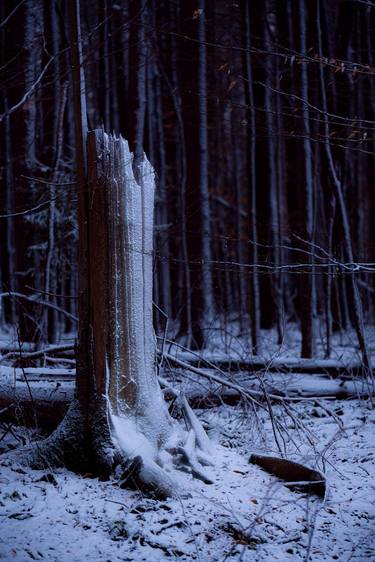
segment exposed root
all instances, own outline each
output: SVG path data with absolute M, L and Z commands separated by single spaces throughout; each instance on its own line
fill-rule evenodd
M 47 438 L 10 452 L 1 457 L 2 464 L 22 464 L 34 469 L 41 469 L 63 467 L 79 472 L 94 472 L 106 477 L 114 473 L 121 487 L 130 486 L 152 494 L 159 498 L 183 494 L 188 487 L 187 479 L 182 477 L 181 472 L 187 472 L 207 484 L 211 484 L 212 480 L 205 472 L 203 466 L 213 465 L 210 442 L 199 421 L 183 396 L 182 407 L 187 427 L 187 432 L 176 421 L 170 420 L 168 432 L 160 443 L 160 435 L 149 435 L 146 430 L 144 434 L 141 428 L 148 427 L 146 421 L 139 418 L 135 420 L 111 415 L 106 397 L 97 397 L 91 402 L 87 419 L 78 401 L 73 401 L 64 419 L 55 431 Z
M 212 484 L 213 482 L 204 472 L 199 462 L 198 457 L 196 451 L 196 436 L 192 428 L 189 432 L 184 446 L 177 449 L 177 450 L 181 455 L 185 466 L 190 467 L 192 475 L 207 484 Z
M 26 465 L 34 469 L 55 468 L 65 466 L 73 470 L 81 471 L 87 460 L 87 454 L 85 448 L 84 417 L 78 401 L 73 401 L 64 419 L 53 433 L 43 440 L 32 443 L 7 453 L 1 457 L 1 462 L 6 465 L 19 464 Z
M 204 471 L 203 466 L 212 465 L 211 450 L 210 442 L 199 421 L 183 396 L 182 399 L 182 407 L 187 427 L 187 432 L 182 429 L 177 422 L 170 423 L 168 439 L 162 444 L 156 445 L 152 436 L 146 436 L 140 428 L 144 425 L 139 418 L 135 424 L 134 420 L 116 416 L 112 416 L 115 440 L 123 454 L 128 460 L 123 464 L 120 479 L 120 486 L 132 485 L 130 486 L 153 492 L 158 497 L 174 496 L 185 492 L 188 485 L 185 479 L 181 479 L 181 472 L 186 472 L 208 484 L 212 483 L 211 479 Z
M 114 446 L 111 441 L 106 412 L 106 400 L 99 398 L 91 403 L 90 408 L 91 416 L 90 431 L 89 431 L 86 417 L 78 401 L 74 400 L 71 404 L 66 415 L 63 420 L 53 433 L 44 439 L 19 448 L 2 456 L 1 460 L 2 464 L 19 464 L 28 466 L 33 469 L 39 469 L 65 467 L 76 472 L 95 472 L 101 475 L 108 476 L 113 470 L 114 465 L 122 460 L 119 452 Z

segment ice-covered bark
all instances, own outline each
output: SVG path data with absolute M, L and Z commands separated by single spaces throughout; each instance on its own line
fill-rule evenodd
M 90 217 L 89 221 L 91 256 L 90 262 L 92 327 L 93 327 L 94 371 L 97 391 L 101 394 L 108 394 L 111 414 L 117 416 L 136 416 L 152 432 L 157 443 L 159 433 L 164 432 L 167 418 L 164 402 L 158 384 L 155 371 L 156 342 L 152 322 L 152 272 L 154 185 L 154 171 L 145 157 L 139 167 L 139 184 L 135 179 L 133 172 L 133 156 L 130 152 L 126 141 L 97 130 L 89 134 L 89 167 Z
M 194 474 L 201 474 L 196 466 L 198 462 L 186 453 L 185 446 L 189 438 L 169 416 L 157 379 L 155 366 L 156 344 L 152 318 L 153 240 L 153 216 L 155 183 L 153 170 L 145 155 L 139 164 L 135 179 L 133 157 L 125 140 L 97 130 L 88 134 L 89 202 L 90 200 L 88 227 L 90 246 L 89 288 L 92 335 L 92 367 L 95 395 L 105 397 L 108 407 L 107 413 L 114 443 L 125 457 L 131 459 L 141 458 L 140 478 L 168 493 L 173 487 L 170 477 L 161 470 L 167 464 L 172 465 L 172 453 L 189 461 Z M 196 436 L 197 423 L 192 424 L 188 405 L 184 402 L 187 424 Z M 196 443 L 202 457 L 206 452 L 202 440 L 197 436 Z
M 107 475 L 115 468 L 123 486 L 129 481 L 164 496 L 177 493 L 180 488 L 175 468 L 183 468 L 208 484 L 210 480 L 200 467 L 210 463 L 208 439 L 186 400 L 180 400 L 188 432 L 170 417 L 156 376 L 156 340 L 153 328 L 152 315 L 154 172 L 145 156 L 138 165 L 136 181 L 133 169 L 133 157 L 124 139 L 96 130 L 88 133 L 88 202 L 86 220 L 80 219 L 80 232 L 85 229 L 87 242 L 87 309 L 83 313 L 89 324 L 87 364 L 82 361 L 83 353 L 77 356 L 77 400 L 72 403 L 62 423 L 49 438 L 37 445 L 9 455 L 8 462 L 19 460 L 38 468 L 46 463 L 51 466 L 62 464 L 76 468 L 78 458 L 80 469 L 96 470 Z M 84 349 L 82 339 L 79 346 Z

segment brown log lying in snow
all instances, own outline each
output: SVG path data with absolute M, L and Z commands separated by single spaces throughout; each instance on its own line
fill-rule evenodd
M 319 471 L 315 470 L 293 461 L 282 458 L 262 455 L 252 454 L 249 460 L 249 463 L 255 464 L 272 474 L 287 482 L 287 486 L 290 488 L 317 494 L 319 496 L 324 498 L 326 489 L 326 483 L 324 475 Z

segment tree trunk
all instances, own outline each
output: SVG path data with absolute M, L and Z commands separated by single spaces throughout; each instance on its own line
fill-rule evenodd
M 22 137 L 18 137 L 18 142 L 22 142 L 22 157 L 18 160 L 14 159 L 14 179 L 18 187 L 15 199 L 15 207 L 33 205 L 37 198 L 35 182 L 30 179 L 34 176 L 37 163 L 37 152 L 39 124 L 42 120 L 39 111 L 40 105 L 37 100 L 38 88 L 36 88 L 27 103 L 23 105 L 19 123 Z M 42 38 L 43 26 L 43 3 L 39 0 L 33 3 L 25 2 L 25 18 L 23 44 L 24 62 L 24 68 L 23 85 L 26 92 L 36 83 L 42 68 L 43 44 Z M 33 225 L 22 216 L 16 216 L 15 221 L 16 265 L 16 289 L 23 293 L 29 291 L 28 287 L 38 285 L 39 267 L 39 253 L 36 249 L 30 250 L 37 238 L 35 224 Z M 27 305 L 18 306 L 19 328 L 19 336 L 24 341 L 38 342 L 46 338 L 41 329 L 39 320 L 42 314 L 41 310 L 33 310 Z
M 64 420 L 53 434 L 35 448 L 29 447 L 20 453 L 22 460 L 35 467 L 64 464 L 68 467 L 95 470 L 108 475 L 116 465 L 127 459 L 137 474 L 137 483 L 162 495 L 174 494 L 178 489 L 177 481 L 172 477 L 173 455 L 190 468 L 192 474 L 208 482 L 200 467 L 200 459 L 206 461 L 209 448 L 207 438 L 194 414 L 184 399 L 183 406 L 190 430 L 187 437 L 178 424 L 170 418 L 157 380 L 155 367 L 156 343 L 152 322 L 152 288 L 154 172 L 145 156 L 137 168 L 138 182 L 133 175 L 133 158 L 126 141 L 97 130 L 88 134 L 88 161 L 89 179 L 86 191 L 90 206 L 85 208 L 87 221 L 82 225 L 83 218 L 80 214 L 80 233 L 84 232 L 87 245 L 86 293 L 88 297 L 84 317 L 90 329 L 79 342 L 77 369 L 78 400 L 73 402 Z M 86 354 L 88 363 L 83 366 L 82 359 Z M 167 464 L 168 472 L 162 470 Z
M 301 309 L 300 314 L 301 321 L 302 343 L 301 356 L 308 358 L 313 357 L 315 350 L 314 316 L 316 307 L 315 300 L 314 264 L 313 251 L 310 244 L 313 242 L 314 222 L 314 195 L 313 172 L 310 124 L 309 99 L 308 94 L 309 86 L 307 62 L 303 61 L 301 65 L 301 87 L 303 130 L 304 138 L 303 142 L 304 152 L 305 173 L 304 184 L 304 209 L 305 221 L 302 234 L 305 242 L 308 246 L 308 250 L 312 252 L 309 258 L 310 271 L 306 274 L 301 274 L 300 287 L 300 305 Z M 306 35 L 306 6 L 304 0 L 299 0 L 300 41 L 301 51 L 304 56 L 307 52 Z
M 201 240 L 202 248 L 201 252 L 202 262 L 202 273 L 201 277 L 203 301 L 202 313 L 203 315 L 203 325 L 210 325 L 214 312 L 211 247 L 211 224 L 210 203 L 208 185 L 208 139 L 207 116 L 207 79 L 206 26 L 206 9 L 205 0 L 199 0 L 198 4 L 200 12 L 198 22 L 199 59 L 198 64 L 199 112 L 199 151 L 200 155 L 199 172 L 199 179 L 201 218 L 202 224 Z
M 267 129 L 268 166 L 269 170 L 268 180 L 269 190 L 270 228 L 273 264 L 275 268 L 275 272 L 270 279 L 271 291 L 275 308 L 275 316 L 278 339 L 278 344 L 281 345 L 283 338 L 283 321 L 284 317 L 283 304 L 283 296 L 281 288 L 280 257 L 280 228 L 279 205 L 278 162 L 282 156 L 276 151 L 275 124 L 275 105 L 273 101 L 273 78 L 276 69 L 272 58 L 268 55 L 265 56 L 265 89 L 264 93 L 265 99 L 265 117 Z M 271 30 L 274 24 L 273 19 L 274 15 L 270 6 L 266 2 L 265 11 L 264 33 L 265 39 L 265 47 L 267 52 L 271 52 Z
M 328 117 L 328 109 L 325 84 L 324 79 L 324 71 L 321 64 L 319 67 L 323 114 L 324 134 L 324 145 L 330 174 L 341 220 L 341 225 L 343 234 L 345 251 L 347 259 L 353 266 L 353 271 L 350 277 L 350 285 L 353 302 L 353 316 L 354 326 L 365 367 L 371 370 L 371 361 L 369 355 L 365 336 L 363 318 L 363 310 L 362 303 L 355 274 L 356 267 L 354 261 L 354 256 L 351 233 L 348 215 L 341 181 L 337 173 L 332 153 L 330 141 L 330 131 Z M 318 1 L 317 8 L 317 22 L 318 34 L 319 56 L 322 57 L 322 46 L 320 22 L 320 4 Z
M 145 123 L 146 103 L 146 73 L 148 49 L 145 31 L 145 26 L 148 15 L 148 9 L 146 0 L 140 0 L 139 6 L 140 8 L 138 25 L 137 30 L 137 42 L 136 46 L 137 50 L 137 85 L 136 96 L 137 106 L 135 114 L 135 133 L 134 144 L 135 166 L 141 165 L 143 154 L 143 143 Z
M 252 65 L 250 53 L 251 44 L 250 23 L 249 3 L 246 1 L 244 14 L 245 30 L 245 45 L 246 51 L 244 57 L 244 63 L 247 83 L 246 86 L 246 99 L 248 107 L 249 116 L 248 123 L 248 142 L 249 146 L 247 159 L 248 179 L 250 186 L 250 212 L 251 222 L 250 226 L 251 248 L 251 262 L 254 266 L 251 281 L 251 285 L 250 289 L 251 293 L 250 299 L 252 350 L 255 355 L 261 353 L 260 332 L 261 313 L 260 298 L 260 289 L 259 276 L 257 266 L 259 262 L 258 251 L 257 205 L 256 174 L 256 125 L 253 86 Z

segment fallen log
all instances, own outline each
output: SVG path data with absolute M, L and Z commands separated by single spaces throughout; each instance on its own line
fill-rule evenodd
M 263 372 L 288 374 L 297 372 L 303 374 L 324 374 L 334 378 L 347 378 L 368 376 L 369 372 L 363 365 L 360 359 L 349 361 L 330 359 L 279 358 L 277 357 L 269 359 L 253 356 L 246 360 L 227 359 L 220 356 L 211 356 L 207 358 L 189 350 L 170 340 L 165 340 L 172 345 L 176 345 L 187 351 L 175 354 L 158 351 L 158 355 L 170 364 L 180 366 L 181 362 L 186 365 L 197 368 L 207 367 L 228 373 L 243 372 Z M 75 356 L 74 344 L 51 345 L 41 350 L 31 351 L 30 344 L 22 344 L 22 353 L 16 345 L 4 344 L 3 348 L 0 342 L 0 350 L 3 354 L 2 359 L 22 359 L 23 363 L 37 359 L 49 357 L 58 357 L 71 359 Z
M 239 372 L 275 372 L 287 374 L 295 372 L 306 374 L 325 374 L 333 378 L 344 377 L 351 378 L 354 376 L 366 376 L 369 372 L 360 361 L 345 362 L 331 359 L 301 359 L 287 358 L 279 359 L 277 358 L 268 360 L 260 358 L 254 357 L 248 360 L 233 360 L 211 357 L 209 363 L 219 369 L 228 373 Z M 176 359 L 181 359 L 192 366 L 199 367 L 208 366 L 204 358 L 200 359 L 182 355 L 175 358 L 168 353 L 168 360 L 173 362 Z
M 294 461 L 282 458 L 255 454 L 252 454 L 249 460 L 249 463 L 255 464 L 270 473 L 285 481 L 288 487 L 299 491 L 313 493 L 323 498 L 325 497 L 326 487 L 326 481 L 324 476 L 320 471 L 312 469 Z
M 180 360 L 199 368 L 204 366 L 228 372 L 275 372 L 289 374 L 287 373 L 297 372 L 305 374 L 324 374 L 333 377 L 347 376 L 351 378 L 355 375 L 369 376 L 369 368 L 365 368 L 359 356 L 349 361 L 331 358 L 327 359 L 313 358 L 309 359 L 294 357 L 286 357 L 274 356 L 269 358 L 257 356 L 250 356 L 245 359 L 241 358 L 235 359 L 221 355 L 215 355 L 215 353 L 199 352 L 194 351 L 174 341 L 167 338 L 158 337 L 159 340 L 167 343 L 170 347 L 169 353 L 163 353 L 164 357 L 171 363 L 175 359 Z M 170 353 L 173 348 L 174 354 Z
M 2 352 L 6 352 L 1 359 L 8 359 L 6 360 L 15 359 L 29 361 L 46 357 L 47 356 L 66 354 L 66 352 L 74 352 L 74 345 L 70 344 L 66 344 L 64 345 L 57 345 L 49 346 L 40 350 L 34 351 L 29 351 L 17 349 L 2 349 Z
M 53 377 L 51 373 L 43 372 L 43 369 L 16 369 L 8 367 L 1 367 L 0 386 L 0 421 L 16 422 L 21 425 L 36 426 L 50 430 L 54 429 L 62 419 L 73 399 L 75 388 L 75 372 L 55 368 L 56 373 Z M 52 371 L 46 369 L 44 371 Z
M 203 390 L 201 385 L 193 385 L 190 381 L 188 386 L 160 378 L 159 379 L 164 389 L 164 396 L 167 401 L 174 400 L 181 388 L 192 408 L 209 408 L 224 404 L 234 406 L 244 399 L 251 399 L 257 403 L 263 403 L 266 396 L 274 402 L 331 399 L 339 399 L 368 396 L 370 392 L 366 381 L 340 381 L 302 375 L 289 376 L 285 380 L 276 376 L 267 375 L 246 382 L 241 385 L 225 380 L 213 373 L 203 371 L 190 366 L 190 370 L 197 374 L 197 382 L 203 375 L 209 383 Z M 34 425 L 36 419 L 41 427 L 50 429 L 56 426 L 62 418 L 74 396 L 75 384 L 75 369 L 41 368 L 22 368 L 0 367 L 0 410 L 4 410 L 0 415 L 0 420 L 16 421 L 25 425 Z M 186 368 L 184 361 L 179 363 L 180 367 Z

